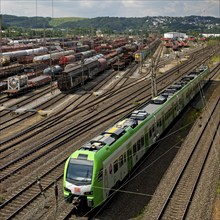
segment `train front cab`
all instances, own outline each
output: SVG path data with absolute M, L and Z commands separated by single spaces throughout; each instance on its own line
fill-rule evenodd
M 93 192 L 91 189 L 92 185 L 93 169 L 93 161 L 87 160 L 83 154 L 81 158 L 72 158 L 70 157 L 67 161 L 65 165 L 63 183 L 64 200 L 67 202 L 73 203 L 76 207 L 82 206 L 87 207 L 93 207 Z

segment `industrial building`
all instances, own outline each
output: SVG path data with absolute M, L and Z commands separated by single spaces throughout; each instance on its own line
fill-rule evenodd
M 187 37 L 186 33 L 174 32 L 166 32 L 168 33 L 164 33 L 164 38 L 168 39 L 179 38 L 187 38 Z

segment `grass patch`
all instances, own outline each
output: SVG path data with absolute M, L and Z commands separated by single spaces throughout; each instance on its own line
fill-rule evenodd
M 198 118 L 201 113 L 202 110 L 200 109 L 192 108 L 194 109 L 190 110 L 190 114 L 188 114 L 186 120 L 183 121 L 182 126 L 185 126 L 192 123 Z
M 219 55 L 213 56 L 211 60 L 213 62 L 219 62 L 220 60 L 220 53 Z
M 141 104 L 140 103 L 136 101 L 132 103 L 134 104 L 133 105 L 137 106 L 137 105 Z
M 0 194 L 0 204 L 3 204 L 4 200 L 4 199 Z
M 67 22 L 75 22 L 77 21 L 86 19 L 87 18 L 75 17 L 65 17 L 61 18 L 52 18 L 50 22 L 48 23 L 52 26 L 55 27 Z

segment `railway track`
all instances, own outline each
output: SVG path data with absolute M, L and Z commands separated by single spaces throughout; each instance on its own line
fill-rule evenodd
M 125 72 L 124 76 L 120 79 L 120 82 L 117 82 L 115 85 L 114 83 L 115 89 L 113 90 L 117 91 L 117 89 L 121 87 L 127 82 L 129 77 L 137 67 L 137 65 L 134 65 L 136 66 L 132 66 L 134 67 Z M 2 121 L 0 126 L 2 126 L 2 129 L 5 129 L 9 127 L 7 123 L 8 121 L 9 123 L 10 119 L 8 120 L 4 120 Z M 18 118 L 20 119 L 17 121 L 21 121 L 24 119 L 18 116 L 14 116 L 13 119 Z M 169 74 L 171 74 L 175 72 L 176 71 L 175 67 Z M 157 58 L 158 58 L 161 52 L 160 50 L 157 54 Z M 16 121 L 13 123 L 10 124 L 13 125 L 17 122 Z M 187 64 L 184 64 L 181 66 L 185 66 Z M 163 78 L 167 78 L 167 74 L 166 76 Z M 178 67 L 178 71 L 179 69 L 181 67 Z
M 175 183 L 169 193 L 169 195 L 164 203 L 162 208 L 156 219 L 186 219 L 189 208 L 194 195 L 208 157 L 210 151 L 213 146 L 213 144 L 217 139 L 217 132 L 220 126 L 220 117 L 219 113 L 220 101 L 219 97 L 215 104 L 213 109 L 210 113 L 210 115 L 207 122 L 202 130 L 200 134 L 196 139 L 193 148 L 180 172 L 175 181 Z M 216 121 L 218 123 L 212 123 Z
M 192 168 L 188 168 L 191 176 L 193 170 L 196 178 L 193 185 L 193 180 L 187 176 L 183 181 L 184 186 L 177 186 L 181 190 L 180 195 L 178 193 L 175 197 L 167 197 L 166 200 L 167 203 L 171 202 L 176 207 L 172 207 L 168 215 L 163 215 L 157 214 L 157 217 L 154 213 L 155 208 L 149 210 L 150 214 L 146 216 L 142 216 L 142 219 L 190 219 L 190 217 L 188 217 L 186 212 L 189 210 L 196 188 L 203 171 L 207 159 L 209 155 L 210 149 L 215 141 L 215 146 L 219 141 L 219 133 L 217 138 L 217 133 L 219 130 L 219 119 L 220 117 L 219 106 L 220 108 L 219 97 L 218 100 L 214 108 L 213 112 L 207 120 L 210 123 L 217 122 L 215 128 L 211 129 L 210 124 L 206 124 L 206 125 L 200 128 L 204 131 L 200 134 L 200 139 L 198 138 L 197 144 L 201 143 L 201 147 L 197 145 L 197 155 L 194 155 L 194 159 L 197 161 L 191 161 Z M 78 219 L 76 216 L 76 211 L 72 208 L 67 206 L 62 215 L 57 219 L 74 219 Z M 184 205 L 183 198 L 187 204 L 185 210 L 187 211 L 183 214 L 182 218 L 180 216 L 176 215 L 178 210 L 180 211 L 183 210 L 180 206 Z M 109 211 L 105 212 L 99 216 L 99 210 L 92 214 L 92 218 L 98 218 L 102 219 Z M 212 70 L 213 76 L 219 73 L 219 69 L 220 65 L 218 65 Z M 187 183 L 193 187 L 190 194 L 188 198 L 185 197 L 187 193 L 190 189 Z M 137 194 L 140 193 L 140 196 L 150 196 L 152 195 L 147 195 L 137 190 Z M 165 208 L 165 201 L 163 205 L 155 203 L 155 207 L 160 206 Z M 129 193 L 129 192 L 121 190 L 121 186 L 118 194 L 125 192 Z M 198 174 L 194 168 L 195 164 L 198 169 Z M 123 212 L 121 215 L 119 213 L 118 218 L 123 217 Z M 172 172 L 172 176 L 168 181 L 172 180 L 174 174 Z M 161 199 L 161 195 L 160 193 L 158 199 Z M 204 145 L 208 147 L 204 150 Z M 170 190 L 170 195 L 173 195 L 171 191 Z M 211 117 L 215 114 L 215 118 Z M 196 141 L 193 137 L 193 141 L 196 142 Z M 165 186 L 163 186 L 162 191 L 163 191 Z M 200 199 L 196 196 L 198 201 Z M 204 144 L 204 138 L 206 142 Z M 162 214 L 162 208 L 160 211 Z M 207 128 L 204 132 L 205 127 Z M 206 137 L 209 136 L 209 139 Z M 127 184 L 125 183 L 123 186 Z M 112 209 L 114 210 L 114 206 Z M 82 216 L 88 216 L 87 215 Z M 200 167 L 199 165 L 200 162 Z
M 9 219 L 16 216 L 22 211 L 22 214 L 25 214 L 22 210 L 28 206 L 30 202 L 30 198 L 36 199 L 35 198 L 40 195 L 39 191 L 36 192 L 36 188 L 39 189 L 36 185 L 36 177 L 26 188 L 19 192 L 14 196 L 9 199 L 0 206 L 1 213 L 0 216 L 4 219 Z M 61 137 L 57 137 L 53 138 L 59 140 L 59 143 L 53 144 L 53 149 L 60 147 L 72 140 L 74 137 L 85 134 L 86 131 L 89 131 L 95 128 L 99 125 L 101 125 L 111 120 L 115 120 L 115 117 L 120 117 L 124 113 L 131 110 L 134 107 L 128 107 L 121 110 L 115 111 L 115 113 L 109 114 L 106 117 L 106 114 L 102 116 L 97 123 L 97 118 L 91 118 L 90 121 L 86 120 L 83 122 L 79 123 L 78 127 L 74 125 L 75 133 L 69 131 L 69 135 L 63 133 L 62 136 L 66 136 L 64 140 L 61 141 Z M 68 158 L 64 156 L 64 159 L 60 158 L 61 161 L 56 164 L 57 165 L 52 164 L 53 167 L 47 172 L 51 173 L 54 169 L 59 170 L 60 175 L 56 174 L 56 178 L 58 181 L 61 177 L 62 179 L 64 162 Z M 48 183 L 51 179 L 44 175 L 40 176 L 42 184 L 45 180 Z M 30 163 L 42 157 L 42 155 L 38 155 L 38 158 L 34 158 L 31 162 L 29 158 L 27 163 L 22 165 L 25 167 Z M 43 188 L 47 191 L 47 187 L 52 187 L 54 182 L 54 177 L 53 175 L 52 182 Z M 21 168 L 21 167 L 13 171 L 14 172 L 18 172 Z M 6 166 L 0 168 L 1 172 L 2 172 Z M 1 181 L 5 179 L 7 176 L 1 177 Z M 20 165 L 22 157 L 18 159 Z M 27 158 L 28 154 L 23 156 L 23 158 Z M 44 152 L 45 155 L 50 153 L 48 152 Z M 58 169 L 61 165 L 62 170 Z M 11 213 L 8 217 L 7 213 Z M 12 161 L 11 164 L 15 164 Z M 53 141 L 52 139 L 48 142 Z M 46 168 L 49 169 L 49 166 Z
M 43 126 L 43 123 L 41 123 L 41 129 L 39 129 L 35 132 L 34 133 L 30 131 L 32 131 L 38 127 L 36 127 L 34 126 L 26 131 L 20 133 L 18 136 L 12 138 L 17 138 L 22 135 L 28 134 L 27 133 L 27 132 L 31 132 L 27 137 L 27 135 L 21 140 L 17 140 L 16 142 L 11 144 L 6 147 L 2 147 L 0 150 L 1 154 L 2 152 L 2 156 L 1 158 L 3 159 L 9 157 L 6 155 L 11 155 L 11 151 L 12 153 L 15 149 L 14 147 L 27 139 L 37 135 L 38 134 L 47 130 L 57 125 L 59 125 L 72 117 L 72 115 L 77 115 L 81 113 L 79 112 L 85 112 L 87 108 L 88 109 L 94 106 L 94 104 L 92 101 L 91 103 L 87 103 L 87 105 L 84 105 L 75 109 L 75 111 L 74 112 L 72 108 L 70 114 L 67 118 L 63 114 L 61 117 L 59 116 L 48 121 L 44 125 L 46 126 Z M 139 94 L 145 93 L 147 94 L 148 87 L 145 88 L 144 84 L 140 87 L 139 86 L 137 91 L 137 89 L 132 91 L 134 97 L 137 97 L 141 95 Z M 95 102 L 96 105 L 100 104 L 100 103 L 105 101 L 105 99 L 102 99 L 98 101 L 100 102 Z M 2 146 L 6 143 L 11 140 L 10 138 L 10 140 L 6 140 L 1 143 Z M 129 99 L 129 96 L 126 96 L 126 94 L 121 95 L 125 97 L 125 98 Z M 83 118 L 88 114 L 86 113 L 87 114 L 82 114 L 81 117 Z M 148 99 L 150 98 L 150 95 L 149 95 L 145 98 Z M 122 108 L 120 106 L 116 108 L 118 109 Z M 115 105 L 114 101 L 111 105 Z M 111 97 L 105 97 L 106 99 Z M 65 124 L 65 127 L 69 125 Z M 88 116 L 90 117 L 92 114 Z
M 51 91 L 51 88 L 47 86 L 39 90 L 35 93 L 35 92 L 29 95 L 27 95 L 24 97 L 19 96 L 21 97 L 14 99 L 16 98 L 9 98 L 3 97 L 3 101 L 1 102 L 1 106 L 2 105 L 7 108 L 11 108 L 17 105 L 19 105 L 19 107 L 21 107 L 31 102 L 48 93 Z M 0 114 L 1 112 L 1 117 L 5 116 L 9 113 L 7 112 L 3 112 L 1 109 Z M 9 102 L 4 102 L 7 101 Z
M 117 116 L 121 117 L 122 111 L 126 106 L 128 111 L 129 110 L 131 111 L 134 107 L 133 105 L 131 109 L 129 109 L 129 106 L 124 105 L 120 105 L 117 109 L 110 109 L 109 107 L 109 115 L 112 115 L 114 111 L 115 113 L 116 111 L 120 114 Z M 49 186 L 48 191 L 50 190 L 51 191 L 53 187 L 54 180 L 54 176 L 48 185 Z M 65 158 L 60 162 L 62 163 L 66 160 L 66 156 L 65 155 L 69 155 L 73 150 L 74 149 L 67 149 L 70 151 L 66 153 L 62 158 Z M 66 145 L 65 144 L 64 142 L 60 141 L 61 142 L 54 144 L 58 147 L 57 149 L 62 147 Z M 83 122 L 81 121 L 81 126 L 86 126 L 82 129 L 84 129 L 82 134 L 87 131 L 84 128 L 89 128 L 88 124 L 82 124 L 86 122 Z M 82 106 L 81 106 L 83 102 L 79 101 L 79 104 L 77 108 L 79 112 L 80 111 L 81 111 Z M 93 125 L 96 127 L 94 127 L 95 129 L 98 125 L 94 123 L 97 121 L 97 118 L 93 118 Z M 70 136 L 66 138 L 70 138 L 69 141 L 70 141 L 75 137 L 73 134 L 69 133 Z M 56 175 L 58 181 L 60 181 L 60 178 L 62 178 L 62 172 L 60 173 L 61 177 L 58 175 Z M 33 185 L 36 185 L 36 177 L 37 176 L 33 177 Z M 42 184 L 44 183 L 44 179 L 42 177 L 41 180 Z M 38 196 L 39 198 L 41 194 L 39 194 L 39 186 L 38 188 Z M 55 122 L 51 119 L 50 124 L 51 122 L 51 125 Z M 27 207 L 28 205 L 29 204 L 25 204 L 21 206 Z M 13 216 L 16 216 L 17 218 L 17 213 L 22 213 L 19 211 Z M 107 121 L 106 122 L 112 118 L 107 118 L 109 119 L 102 119 Z M 118 115 L 113 115 L 112 121 L 114 118 Z M 43 188 L 46 189 L 46 187 L 46 185 L 43 185 Z M 61 120 L 57 123 L 61 123 L 62 119 L 61 121 L 62 118 L 59 119 Z M 74 131 L 77 133 L 77 137 L 79 132 L 79 131 Z M 46 161 L 48 159 L 42 159 L 42 161 Z M 19 172 L 23 169 L 22 168 L 18 170 Z M 106 121 L 101 121 L 101 123 L 104 123 Z M 84 112 L 85 116 L 87 115 L 86 111 L 85 113 Z M 95 112 L 94 115 L 95 115 L 99 112 Z M 24 167 L 27 166 L 24 162 Z M 10 212 L 11 213 L 16 211 L 10 211 Z M 61 158 L 59 158 L 59 162 L 61 159 Z M 49 170 L 49 167 L 46 168 Z M 54 169 L 54 165 L 53 163 L 53 167 Z M 31 194 L 30 196 L 29 198 L 31 198 Z M 25 210 L 21 212 L 25 212 Z M 37 158 L 35 161 L 38 160 Z M 13 172 L 16 173 L 17 171 Z M 86 107 L 86 106 L 87 105 L 83 106 Z M 46 191 L 45 189 L 45 193 L 46 193 Z M 3 205 L 2 208 L 4 208 Z M 10 215 L 9 218 L 11 218 Z M 80 122 L 78 122 L 79 123 L 80 125 Z M 59 147 L 57 146 L 60 145 Z M 49 155 L 48 158 L 50 157 Z M 50 172 L 52 171 L 47 171 Z M 35 199 L 37 198 L 36 196 Z M 112 105 L 111 103 L 110 105 Z M 65 140 L 67 141 L 69 140 Z M 49 153 L 48 151 L 47 153 Z M 33 191 L 35 191 L 34 189 Z M 28 197 L 28 193 L 27 196 Z M 1 210 L 1 206 L 0 208 Z M 142 92 L 143 94 L 143 91 Z M 87 106 L 88 108 L 88 105 Z M 88 120 L 87 121 L 88 123 Z M 89 130 L 88 131 L 89 133 Z M 66 143 L 67 144 L 68 142 Z M 54 149 L 55 151 L 55 148 Z M 47 178 L 48 180 L 48 177 Z
M 53 137 L 42 144 L 33 149 L 30 150 L 30 152 L 27 152 L 23 155 L 14 160 L 11 159 L 11 162 L 1 167 L 0 168 L 1 174 L 0 181 L 1 181 L 7 178 L 14 173 L 18 172 L 21 169 L 27 166 L 28 164 L 32 159 L 29 159 L 28 156 L 31 155 L 36 152 L 42 150 L 42 148 L 46 147 L 42 155 L 42 157 L 45 153 L 48 154 L 50 150 L 49 149 L 53 150 L 53 147 L 48 145 L 52 143 L 55 144 L 54 142 L 58 140 L 59 140 L 67 135 L 73 138 L 78 134 L 77 128 L 83 126 L 85 123 L 87 127 L 87 121 L 92 120 L 90 119 L 94 117 L 92 124 L 96 122 L 99 117 L 99 121 L 101 117 L 100 114 L 104 114 L 102 115 L 108 114 L 112 115 L 117 114 L 118 110 L 120 113 L 124 109 L 129 108 L 129 111 L 132 111 L 135 107 L 136 106 L 132 105 L 132 101 L 129 102 L 129 100 L 135 99 L 145 93 L 148 89 L 146 89 L 143 85 L 142 89 L 138 88 L 130 94 L 126 95 L 125 95 L 123 99 L 118 99 L 110 101 L 109 97 L 101 101 L 106 101 L 110 102 L 109 104 L 105 106 L 102 110 L 98 112 L 98 116 L 96 111 L 91 111 L 90 115 L 87 112 L 82 114 L 81 117 L 82 119 L 77 121 L 77 122 L 72 124 L 72 122 L 69 126 L 65 125 L 66 126 L 62 128 L 62 133 L 60 133 L 54 137 L 55 134 L 53 132 L 52 135 Z M 24 158 L 24 164 L 18 168 L 14 169 L 14 167 L 13 167 L 15 163 L 19 163 L 20 166 L 21 164 L 21 160 L 23 160 Z M 7 158 L 7 156 L 11 155 L 11 151 L 7 153 L 6 151 L 7 155 L 3 153 L 3 151 L 0 153 L 2 154 L 2 158 L 0 159 Z M 61 130 L 60 123 L 61 122 L 56 122 L 51 124 L 52 127 L 54 127 L 56 123 Z M 80 112 L 85 112 L 81 109 L 74 113 L 78 116 L 79 116 Z M 35 135 L 39 134 L 43 131 L 38 131 L 38 132 L 33 135 Z M 85 106 L 85 109 L 88 109 L 89 106 Z M 43 128 L 43 129 L 45 133 L 45 128 Z M 47 135 L 47 139 L 49 138 Z M 140 101 L 142 98 L 141 96 Z M 12 171 L 9 170 L 13 169 Z M 148 98 L 150 97 L 149 95 Z
M 64 94 L 58 93 L 49 100 L 50 101 L 46 100 L 45 99 L 44 103 L 40 103 L 34 107 L 35 109 L 33 112 L 22 113 L 13 115 L 13 113 L 11 114 L 10 115 L 11 118 L 3 120 L 1 120 L 0 126 L 2 131 L 5 130 L 12 129 L 11 127 L 15 125 L 20 122 L 20 123 L 24 123 L 25 120 L 32 117 L 36 112 L 37 111 L 36 109 L 38 109 L 43 110 L 47 108 L 48 108 L 61 100 L 62 100 L 68 95 Z M 40 97 L 37 97 L 36 100 L 37 103 L 37 99 Z M 25 108 L 25 104 L 23 107 Z M 45 94 L 47 94 L 46 92 Z M 21 108 L 22 110 L 22 107 Z M 19 108 L 18 109 L 19 111 Z
M 114 96 L 109 96 L 105 97 L 105 96 L 95 102 L 93 101 L 87 102 L 87 104 L 82 104 L 84 101 L 89 99 L 89 96 L 83 96 L 80 98 L 75 100 L 74 102 L 75 108 L 70 110 L 69 112 L 66 112 L 60 116 L 53 117 L 49 120 L 45 121 L 26 130 L 11 138 L 1 142 L 2 147 L 1 147 L 0 151 L 2 154 L 2 159 L 6 157 L 12 153 L 15 149 L 14 147 L 29 138 L 43 132 L 44 132 L 45 134 L 46 130 L 51 129 L 51 128 L 61 124 L 68 120 L 75 115 L 77 115 L 81 114 L 80 118 L 81 117 L 83 118 L 87 115 L 87 111 L 85 110 L 91 109 L 91 111 L 93 111 L 92 107 L 99 105 L 103 102 L 108 98 L 114 98 Z M 142 82 L 142 86 L 140 83 L 139 85 L 136 89 L 131 92 L 137 97 L 142 93 L 147 94 L 147 90 L 151 88 L 148 86 L 147 88 Z M 8 147 L 4 147 L 4 143 L 5 144 L 14 139 L 19 139 L 17 138 L 23 135 L 25 136 L 21 139 L 17 140 L 13 143 L 6 146 Z M 126 96 L 126 91 L 127 92 L 130 92 L 127 90 L 123 90 L 123 88 L 121 92 L 119 89 L 117 95 L 123 91 L 125 94 L 120 95 L 125 97 L 123 98 L 128 98 L 129 100 L 129 96 Z M 146 98 L 147 99 L 151 98 L 149 94 Z M 111 105 L 115 105 L 114 101 Z M 80 113 L 82 112 L 86 112 L 85 114 Z M 75 121 L 75 118 L 71 120 Z M 65 124 L 66 127 L 69 124 Z M 39 130 L 38 127 L 42 127 Z M 78 106 L 76 106 L 77 104 L 78 102 Z M 37 131 L 33 130 L 37 129 Z M 164 87 L 160 88 L 163 89 Z M 11 149 L 11 150 L 10 152 L 9 149 Z

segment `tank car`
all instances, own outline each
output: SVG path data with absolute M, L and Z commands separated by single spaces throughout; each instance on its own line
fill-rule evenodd
M 15 51 L 2 53 L 3 56 L 9 56 L 11 58 L 25 56 L 36 55 L 40 54 L 44 54 L 48 52 L 48 49 L 44 47 L 39 47 L 41 48 L 37 48 L 24 50 Z
M 61 73 L 63 70 L 61 66 L 57 65 L 51 67 L 49 67 L 43 70 L 43 74 L 53 76 L 54 75 L 55 76 L 61 74 Z
M 73 50 L 67 50 L 69 51 L 65 51 L 53 53 L 39 56 L 35 56 L 33 60 L 33 62 L 37 63 L 38 62 L 42 62 L 49 61 L 51 59 L 58 59 L 62 56 L 74 54 L 76 52 Z
M 76 61 L 76 57 L 73 55 L 66 55 L 68 56 L 64 56 L 60 57 L 59 62 L 59 64 L 64 65 L 69 64 L 75 61 Z
M 89 50 L 91 48 L 87 45 L 81 45 L 83 46 L 78 46 L 75 48 L 76 52 L 81 52 Z
M 118 188 L 122 182 L 133 170 L 135 166 L 145 155 L 150 148 L 158 139 L 165 130 L 180 113 L 201 88 L 208 79 L 210 70 L 206 67 L 195 71 L 189 81 L 185 84 L 178 83 L 183 87 L 166 97 L 159 96 L 146 103 L 120 120 L 97 136 L 86 143 L 70 155 L 65 164 L 63 179 L 63 190 L 65 201 L 71 202 L 76 206 L 94 208 L 100 205 L 110 197 L 112 191 Z
M 96 55 L 96 51 L 94 50 L 89 50 L 87 51 L 81 52 L 82 56 L 82 59 L 88 58 L 93 56 Z

